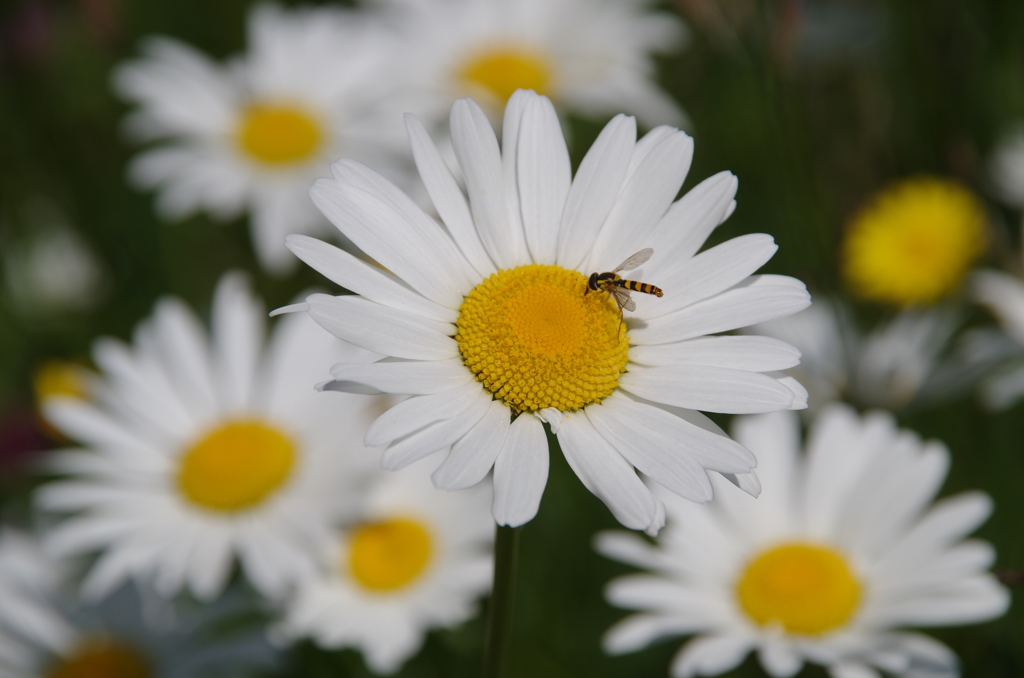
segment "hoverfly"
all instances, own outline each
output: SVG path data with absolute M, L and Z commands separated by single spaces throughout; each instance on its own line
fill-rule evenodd
M 653 253 L 653 248 L 645 248 L 630 256 L 611 272 L 600 273 L 596 272 L 591 274 L 585 294 L 590 291 L 606 291 L 614 298 L 621 310 L 634 311 L 636 307 L 635 303 L 630 296 L 630 291 L 635 291 L 659 297 L 663 297 L 663 290 L 653 285 L 635 281 L 623 279 L 617 274 L 621 271 L 633 270 L 649 260 Z

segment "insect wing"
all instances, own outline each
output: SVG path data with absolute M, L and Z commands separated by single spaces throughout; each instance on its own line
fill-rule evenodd
M 653 253 L 653 248 L 645 248 L 633 254 L 620 264 L 613 272 L 628 271 L 635 269 L 650 259 Z
M 620 308 L 631 312 L 635 310 L 636 307 L 635 302 L 631 297 L 630 292 L 624 288 L 617 286 L 608 287 L 608 290 L 618 304 Z

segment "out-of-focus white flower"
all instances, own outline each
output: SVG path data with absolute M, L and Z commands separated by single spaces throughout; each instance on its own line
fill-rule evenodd
M 777 338 L 795 346 L 801 353 L 800 365 L 787 370 L 807 388 L 809 408 L 813 411 L 835 400 L 844 400 L 860 407 L 898 410 L 909 407 L 925 407 L 966 392 L 993 363 L 996 356 L 951 349 L 952 339 L 961 326 L 960 315 L 953 308 L 937 307 L 904 311 L 865 335 L 861 333 L 850 309 L 840 302 L 818 299 L 812 307 L 793 316 L 756 325 L 744 331 Z
M 984 346 L 989 354 L 1004 357 L 1013 357 L 1002 368 L 982 383 L 981 396 L 986 405 L 996 410 L 1008 408 L 1024 396 L 1024 361 L 1020 360 L 1024 352 L 1024 282 L 1008 274 L 990 270 L 982 270 L 975 273 L 972 280 L 972 293 L 977 302 L 989 308 L 999 319 L 1004 333 L 1013 343 L 1012 349 L 1000 351 L 998 344 L 991 342 Z
M 0 529 L 0 658 L 0 676 L 7 678 L 91 678 L 98 675 L 107 678 L 192 678 L 198 675 L 236 676 L 251 675 L 253 668 L 273 666 L 277 654 L 256 629 L 211 641 L 204 634 L 211 624 L 241 609 L 237 606 L 214 605 L 195 613 L 181 613 L 163 601 L 149 598 L 145 589 L 127 583 L 108 598 L 96 603 L 82 603 L 73 588 L 70 564 L 47 556 L 35 539 L 11 528 Z
M 107 281 L 103 266 L 89 246 L 49 204 L 30 205 L 26 218 L 28 229 L 25 237 L 6 246 L 3 255 L 4 282 L 13 301 L 20 310 L 27 315 L 55 317 L 69 313 L 80 313 L 92 309 L 103 299 Z
M 250 214 L 253 245 L 264 267 L 274 273 L 284 273 L 294 262 L 282 245 L 287 232 L 319 233 L 325 224 L 307 197 L 311 181 L 325 172 L 329 162 L 343 155 L 379 163 L 400 177 L 393 153 L 403 143 L 398 103 L 385 103 L 393 89 L 381 68 L 396 47 L 390 35 L 362 14 L 328 7 L 287 10 L 260 3 L 249 14 L 247 54 L 220 66 L 193 48 L 169 38 L 150 38 L 144 45 L 144 58 L 118 67 L 114 77 L 115 90 L 140 107 L 127 119 L 127 129 L 135 138 L 167 142 L 140 154 L 130 166 L 130 179 L 139 186 L 159 190 L 157 208 L 166 218 L 178 218 L 202 209 L 218 219 L 230 219 L 247 210 Z
M 1006 612 L 1009 594 L 987 571 L 996 554 L 988 543 L 964 538 L 990 515 L 989 496 L 975 491 L 931 503 L 946 476 L 950 456 L 941 442 L 923 442 L 883 412 L 859 417 L 848 406 L 833 405 L 820 413 L 809 434 L 806 455 L 800 453 L 799 424 L 795 414 L 779 413 L 738 418 L 733 434 L 757 455 L 764 492 L 757 500 L 724 486 L 714 502 L 702 507 L 663 493 L 669 520 L 657 546 L 625 532 L 599 534 L 596 547 L 606 555 L 651 571 L 613 580 L 605 592 L 610 603 L 641 611 L 612 627 L 604 639 L 605 650 L 615 654 L 638 650 L 660 637 L 695 634 L 672 661 L 671 674 L 677 678 L 728 672 L 755 649 L 766 672 L 778 678 L 795 675 L 806 661 L 827 666 L 833 678 L 878 678 L 881 671 L 908 677 L 954 678 L 959 675 L 957 658 L 948 647 L 924 635 L 900 630 L 905 627 L 962 625 L 990 620 Z
M 477 598 L 490 589 L 494 525 L 488 511 L 491 498 L 490 483 L 482 483 L 465 492 L 443 493 L 433 488 L 421 463 L 378 480 L 370 492 L 362 519 L 325 544 L 323 573 L 304 581 L 287 605 L 286 615 L 274 634 L 288 640 L 310 637 L 323 648 L 355 647 L 362 651 L 369 667 L 377 673 L 392 673 L 420 649 L 427 630 L 455 625 L 475 614 Z
M 431 121 L 441 122 L 453 98 L 472 96 L 497 124 L 508 98 L 518 89 L 531 89 L 554 100 L 561 109 L 587 115 L 609 115 L 622 111 L 636 115 L 647 127 L 661 124 L 684 125 L 683 111 L 655 84 L 652 53 L 673 51 L 684 45 L 687 34 L 682 20 L 668 13 L 651 11 L 649 0 L 383 0 L 379 3 L 394 10 L 391 14 L 403 44 L 394 61 L 412 95 L 419 100 L 412 110 Z
M 108 338 L 95 344 L 94 358 L 103 375 L 90 386 L 89 399 L 52 397 L 45 402 L 46 417 L 64 434 L 88 448 L 63 452 L 53 459 L 53 470 L 69 477 L 42 486 L 37 499 L 45 509 L 78 512 L 48 534 L 48 546 L 60 554 L 103 551 L 83 585 L 86 595 L 99 596 L 132 575 L 153 583 L 161 594 L 170 596 L 187 585 L 199 599 L 210 599 L 222 592 L 237 554 L 246 577 L 266 596 L 277 596 L 315 569 L 314 546 L 341 520 L 358 508 L 360 492 L 372 458 L 356 440 L 383 408 L 378 399 L 340 394 L 318 395 L 311 385 L 334 361 L 372 359 L 374 355 L 339 342 L 301 315 L 279 324 L 264 347 L 264 311 L 238 274 L 227 274 L 216 289 L 209 337 L 191 311 L 178 299 L 161 300 L 152 319 L 138 327 L 133 347 Z
M 1024 206 L 1024 125 L 1019 125 L 1017 129 L 1006 133 L 993 152 L 989 167 L 990 178 L 1001 198 L 1009 204 L 1019 208 Z
M 432 476 L 437 487 L 450 490 L 471 487 L 494 469 L 494 517 L 500 525 L 521 525 L 535 516 L 548 475 L 548 444 L 542 422 L 547 422 L 579 479 L 628 527 L 657 532 L 664 512 L 634 468 L 695 502 L 712 498 L 707 471 L 747 475 L 755 459 L 698 411 L 747 413 L 806 407 L 806 390 L 781 371 L 799 362 L 795 349 L 774 339 L 712 335 L 803 310 L 811 302 L 803 283 L 787 276 L 753 275 L 778 249 L 768 234 L 745 235 L 696 255 L 711 231 L 731 213 L 737 180 L 727 171 L 710 178 L 674 201 L 690 165 L 693 139 L 671 127 L 658 127 L 637 142 L 635 120 L 620 114 L 605 127 L 573 178 L 567 149 L 551 100 L 520 89 L 506 106 L 502 150 L 483 111 L 470 99 L 458 100 L 452 108 L 452 140 L 466 182 L 468 201 L 419 120 L 408 116 L 414 158 L 443 225 L 427 215 L 397 188 L 361 164 L 345 159 L 332 165 L 333 178 L 318 180 L 310 191 L 315 203 L 348 238 L 391 273 L 385 273 L 338 249 L 306 236 L 289 236 L 288 245 L 303 261 L 356 294 L 336 297 L 320 294 L 286 310 L 304 310 L 334 335 L 392 358 L 375 364 L 336 364 L 330 388 L 411 395 L 372 424 L 364 442 L 387 447 L 381 461 L 394 470 L 437 451 L 448 455 Z M 665 287 L 664 298 L 637 293 L 620 308 L 606 287 L 588 286 L 588 275 L 615 268 L 628 254 L 649 254 L 633 277 Z

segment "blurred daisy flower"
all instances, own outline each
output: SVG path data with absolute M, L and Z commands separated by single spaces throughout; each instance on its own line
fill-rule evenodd
M 273 634 L 288 641 L 310 636 L 321 648 L 359 647 L 369 667 L 376 673 L 391 674 L 420 649 L 427 630 L 459 624 L 476 614 L 476 599 L 489 591 L 491 583 L 493 523 L 487 511 L 492 495 L 487 483 L 461 493 L 442 493 L 433 488 L 422 469 L 414 466 L 374 481 L 361 519 L 324 545 L 324 571 L 304 581 L 290 600 L 283 620 Z
M 289 232 L 320 232 L 324 224 L 307 197 L 309 184 L 326 170 L 327 163 L 343 155 L 374 161 L 398 173 L 390 152 L 401 145 L 400 121 L 387 99 L 381 65 L 393 48 L 387 35 L 362 15 L 328 7 L 288 10 L 260 3 L 250 13 L 248 29 L 249 53 L 221 66 L 193 48 L 170 38 L 150 38 L 143 46 L 144 57 L 119 67 L 114 73 L 114 88 L 126 99 L 140 106 L 127 120 L 127 131 L 138 140 L 166 142 L 140 154 L 130 166 L 130 178 L 138 187 L 159 190 L 157 208 L 167 218 L 176 219 L 201 209 L 222 220 L 233 218 L 246 210 L 250 212 L 252 240 L 262 266 L 274 274 L 286 272 L 294 262 L 282 245 Z
M 808 389 L 810 410 L 816 410 L 833 401 L 842 400 L 863 408 L 883 408 L 893 410 L 928 407 L 964 393 L 1005 353 L 968 350 L 968 342 L 958 344 L 952 340 L 961 326 L 961 315 L 952 308 L 908 309 L 866 333 L 862 332 L 851 309 L 841 301 L 818 298 L 812 307 L 792 316 L 756 325 L 744 331 L 776 338 L 792 345 L 801 352 L 801 364 L 788 371 Z
M 656 532 L 664 521 L 663 507 L 634 472 L 635 467 L 690 500 L 708 501 L 713 491 L 706 470 L 748 475 L 756 459 L 696 410 L 743 413 L 806 407 L 806 392 L 791 378 L 776 371 L 798 364 L 799 352 L 780 341 L 759 337 L 707 336 L 794 313 L 811 303 L 803 283 L 780 275 L 752 276 L 778 249 L 768 234 L 745 235 L 696 255 L 709 233 L 732 212 L 737 181 L 728 171 L 709 178 L 675 202 L 692 157 L 692 138 L 671 127 L 658 127 L 637 142 L 634 118 L 618 115 L 606 126 L 572 178 L 568 153 L 554 107 L 547 98 L 522 89 L 511 97 L 505 113 L 502 150 L 482 109 L 469 99 L 456 101 L 451 116 L 452 141 L 469 193 L 464 195 L 419 121 L 407 116 L 415 160 L 442 225 L 382 177 L 356 162 L 342 159 L 331 167 L 333 178 L 318 180 L 310 191 L 315 203 L 344 234 L 389 272 L 381 271 L 327 244 L 302 236 L 289 236 L 288 245 L 298 257 L 355 295 L 313 295 L 287 310 L 304 310 L 334 335 L 390 357 L 374 364 L 338 364 L 326 388 L 412 395 L 379 418 L 366 432 L 366 445 L 387 446 L 381 462 L 394 470 L 437 451 L 448 456 L 432 475 L 436 487 L 451 490 L 474 486 L 494 467 L 494 517 L 500 525 L 520 525 L 535 516 L 548 475 L 548 442 L 541 421 L 548 422 L 574 472 L 625 526 Z M 605 289 L 587 287 L 591 272 L 612 270 L 625 256 L 649 247 L 655 251 L 634 277 L 665 287 L 664 298 L 639 293 L 622 309 Z
M 554 100 L 560 108 L 585 115 L 604 116 L 624 110 L 637 116 L 647 127 L 662 123 L 683 126 L 685 118 L 678 106 L 656 85 L 652 53 L 675 51 L 684 44 L 687 33 L 681 19 L 668 13 L 651 11 L 648 0 L 526 0 L 515 2 L 500 0 L 382 0 L 378 3 L 392 9 L 403 47 L 396 58 L 409 87 L 422 101 L 415 111 L 436 121 L 442 119 L 452 99 L 471 95 L 497 124 L 508 98 L 518 89 L 531 89 Z
M 235 600 L 182 613 L 131 583 L 121 587 L 111 596 L 96 603 L 83 603 L 74 592 L 69 564 L 47 556 L 34 538 L 11 528 L 0 529 L 0 612 L 0 674 L 6 678 L 98 678 L 166 678 L 229 677 L 250 675 L 255 668 L 266 668 L 276 663 L 277 652 L 263 639 L 262 629 L 240 630 L 228 636 L 219 635 L 215 642 L 209 639 L 208 628 L 242 610 Z
M 896 182 L 878 194 L 849 223 L 842 246 L 841 257 L 842 274 L 852 294 L 860 298 L 901 307 L 934 303 L 959 288 L 973 263 L 982 254 L 987 243 L 985 209 L 979 199 L 964 186 L 951 180 L 924 176 Z
M 605 593 L 611 604 L 641 611 L 615 625 L 603 639 L 606 651 L 615 654 L 638 650 L 663 636 L 696 634 L 672 660 L 671 676 L 718 675 L 734 668 L 754 649 L 767 673 L 778 678 L 797 674 L 806 660 L 826 666 L 833 678 L 877 678 L 881 671 L 907 677 L 954 677 L 959 675 L 957 658 L 948 647 L 924 635 L 900 630 L 905 627 L 962 625 L 1002 616 L 1009 604 L 1008 593 L 987 570 L 996 557 L 989 543 L 965 539 L 991 512 L 991 500 L 981 492 L 966 493 L 931 504 L 950 466 L 948 450 L 938 442 L 923 442 L 911 432 L 898 429 L 891 415 L 877 412 L 860 418 L 849 407 L 835 404 L 820 414 L 808 437 L 806 457 L 800 454 L 798 419 L 787 412 L 738 419 L 735 435 L 756 453 L 765 490 L 759 499 L 723 490 L 708 507 L 683 502 L 663 492 L 670 520 L 658 546 L 621 531 L 601 533 L 596 548 L 607 556 L 652 571 L 612 580 Z
M 997 192 L 1004 201 L 1018 208 L 1024 207 L 1024 124 L 1019 124 L 1017 128 L 1005 134 L 994 149 L 989 166 L 989 174 Z
M 40 199 L 29 203 L 22 212 L 26 235 L 3 245 L 2 272 L 6 289 L 14 305 L 20 312 L 29 317 L 65 320 L 67 315 L 87 312 L 95 308 L 104 298 L 108 290 L 108 281 L 106 269 L 92 249 L 52 203 Z
M 363 359 L 364 351 L 341 344 L 301 315 L 278 325 L 264 347 L 264 311 L 239 274 L 228 274 L 217 287 L 212 310 L 212 336 L 208 338 L 196 317 L 181 301 L 171 298 L 159 302 L 154 317 L 137 328 L 133 347 L 112 339 L 99 340 L 93 354 L 101 373 L 88 400 L 52 397 L 45 404 L 47 418 L 64 434 L 88 448 L 58 453 L 52 461 L 53 470 L 68 477 L 42 486 L 37 498 L 44 509 L 78 512 L 48 534 L 48 544 L 58 555 L 103 550 L 82 586 L 86 595 L 98 597 L 133 575 L 152 583 L 161 594 L 169 597 L 187 585 L 195 596 L 206 601 L 222 592 L 237 554 L 246 577 L 266 596 L 280 596 L 290 584 L 315 570 L 313 547 L 342 518 L 358 507 L 358 489 L 369 469 L 361 446 L 351 441 L 382 409 L 378 400 L 345 395 L 339 400 L 315 393 L 310 384 L 334 361 Z
M 1003 332 L 1011 345 L 1008 351 L 993 350 L 994 341 L 983 346 L 987 353 L 1012 357 L 991 376 L 981 383 L 981 395 L 984 403 L 993 409 L 1006 409 L 1024 397 L 1024 310 L 1024 283 L 1018 278 L 1008 274 L 992 270 L 981 270 L 974 274 L 972 280 L 972 294 L 977 302 L 989 308 L 999 319 Z

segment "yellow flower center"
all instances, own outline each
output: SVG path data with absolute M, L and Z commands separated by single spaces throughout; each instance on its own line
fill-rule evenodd
M 541 54 L 531 50 L 512 47 L 501 47 L 484 50 L 473 55 L 460 72 L 460 78 L 474 90 L 483 90 L 503 106 L 517 89 L 531 89 L 540 94 L 548 94 L 552 74 L 548 59 Z
M 363 525 L 355 529 L 350 538 L 348 557 L 348 570 L 361 586 L 374 592 L 390 592 L 408 585 L 423 573 L 431 559 L 433 547 L 431 536 L 426 527 L 416 520 L 405 518 L 398 518 Z
M 256 103 L 249 106 L 242 114 L 238 131 L 238 144 L 252 158 L 267 165 L 286 165 L 306 160 L 320 148 L 323 138 L 321 127 L 315 118 L 303 110 L 295 106 Z
M 103 640 L 84 644 L 68 656 L 62 659 L 45 674 L 47 678 L 148 678 L 153 675 L 146 659 L 132 648 L 115 642 Z
M 51 398 L 59 397 L 85 398 L 87 393 L 86 378 L 87 371 L 79 365 L 69 362 L 57 360 L 48 360 L 35 373 L 33 383 L 38 403 L 42 403 Z
M 587 292 L 587 278 L 578 272 L 551 265 L 534 264 L 498 271 L 476 286 L 465 298 L 460 308 L 456 337 L 465 364 L 490 393 L 517 412 L 531 412 L 553 407 L 563 411 L 573 411 L 602 400 L 613 392 L 628 360 L 628 339 L 618 306 L 606 292 Z
M 222 425 L 207 434 L 185 452 L 181 460 L 177 478 L 178 487 L 183 495 L 193 503 L 205 509 L 222 512 L 233 512 L 251 508 L 261 503 L 291 476 L 297 451 L 290 439 L 276 429 L 257 421 L 234 421 Z
M 926 177 L 903 181 L 882 192 L 854 218 L 849 227 L 842 249 L 843 274 L 852 291 L 863 298 L 903 306 L 924 303 L 933 303 L 959 286 L 973 261 L 981 254 L 986 243 L 984 207 L 968 189 L 952 181 Z
M 760 554 L 748 563 L 737 584 L 736 593 L 742 608 L 747 615 L 760 625 L 779 624 L 788 633 L 810 635 L 822 634 L 837 628 L 848 622 L 858 608 L 862 594 L 861 586 L 845 559 L 833 549 L 805 543 L 791 543 L 775 547 Z

